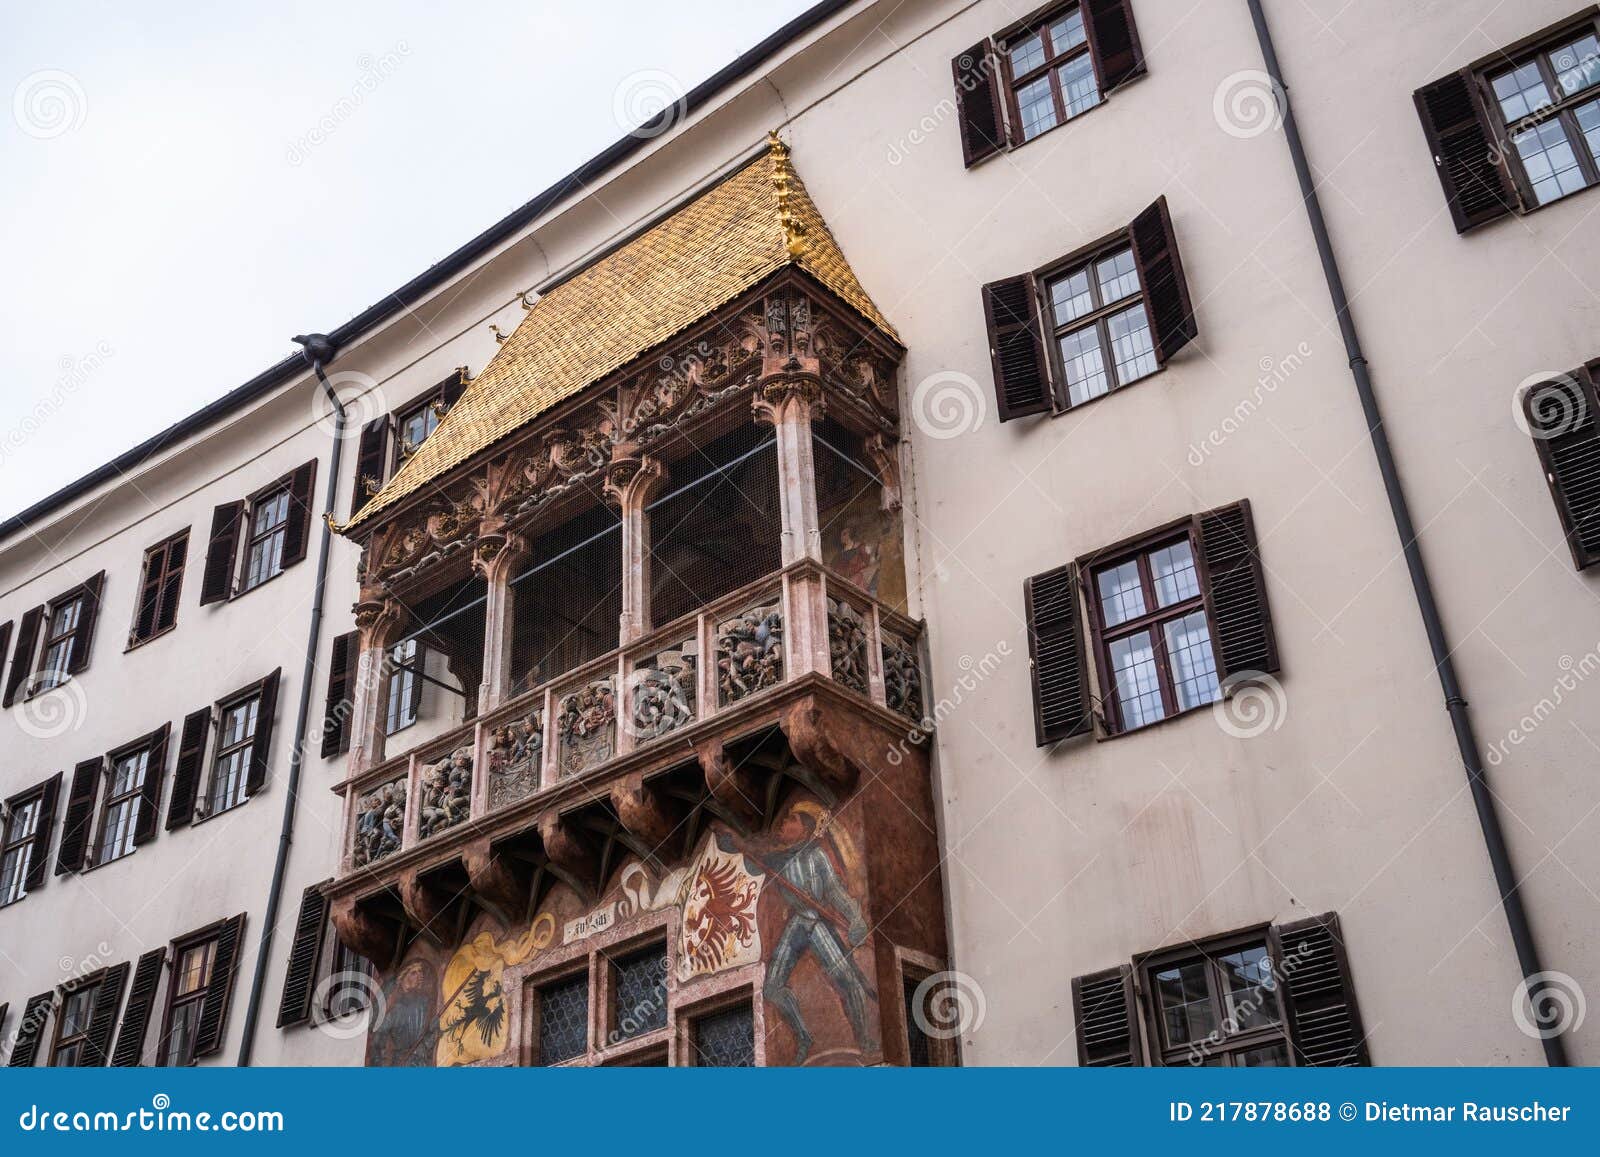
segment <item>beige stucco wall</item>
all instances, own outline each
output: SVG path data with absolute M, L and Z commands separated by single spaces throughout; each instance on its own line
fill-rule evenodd
M 970 171 L 963 170 L 951 105 L 950 58 L 1017 14 L 1000 0 L 960 3 L 867 4 L 795 45 L 774 68 L 653 144 L 644 160 L 546 218 L 427 302 L 342 353 L 335 368 L 371 377 L 391 409 L 494 351 L 486 323 L 516 324 L 515 294 L 569 268 L 757 147 L 766 129 L 783 124 L 798 169 L 865 286 L 906 340 L 902 393 L 911 468 L 906 520 L 912 608 L 930 621 L 932 700 L 950 699 L 936 742 L 954 965 L 982 986 L 986 1015 L 963 1043 L 968 1064 L 1073 1062 L 1069 979 L 1184 940 L 1330 910 L 1340 913 L 1375 1063 L 1538 1063 L 1541 1049 L 1511 1021 L 1517 968 L 1280 133 L 1240 139 L 1219 128 L 1212 98 L 1227 77 L 1262 66 L 1244 4 L 1135 3 L 1149 73 L 1088 116 Z M 1572 572 L 1530 442 L 1511 421 L 1511 390 L 1535 370 L 1566 369 L 1593 355 L 1595 233 L 1585 226 L 1596 192 L 1461 239 L 1451 227 L 1409 95 L 1419 85 L 1569 14 L 1570 1 L 1267 6 L 1465 685 L 1485 746 L 1502 739 L 1600 640 L 1591 578 Z M 314 561 L 223 608 L 198 608 L 198 569 L 212 509 L 329 450 L 305 379 L 239 420 L 63 515 L 42 537 L 0 547 L 0 622 L 104 567 L 108 595 L 77 731 L 44 743 L 0 720 L 0 791 L 7 795 L 283 666 L 272 774 L 266 793 L 233 814 L 155 840 L 126 861 L 63 878 L 0 915 L 0 997 L 18 1005 L 104 941 L 112 961 L 241 909 L 252 915 L 224 1060 L 235 1055 L 281 811 Z M 1113 741 L 1034 747 L 1021 592 L 1024 577 L 1174 518 L 1243 498 L 1253 502 L 1283 665 L 1277 725 L 1252 740 L 1232 737 L 1206 711 Z M 1065 417 L 996 422 L 978 286 L 1034 267 L 1120 227 L 1159 194 L 1168 197 L 1201 335 L 1159 375 Z M 1595 689 L 1584 681 L 1491 772 L 1545 962 L 1598 992 Z M 298 892 L 333 872 L 339 763 L 311 756 L 255 1060 L 348 1064 L 360 1047 L 323 1033 L 272 1029 Z M 192 559 L 176 633 L 125 657 L 120 652 L 143 548 L 188 524 Z M 355 549 L 336 541 L 313 706 L 316 727 L 331 638 L 351 628 Z M 954 381 L 985 414 L 956 437 L 915 412 L 919 384 Z M 1570 1042 L 1575 1060 L 1600 1062 L 1592 1025 Z M 425 740 L 453 721 L 433 713 L 403 743 Z M 349 507 L 351 441 L 336 509 Z M 1263 365 L 1292 367 L 1263 390 Z

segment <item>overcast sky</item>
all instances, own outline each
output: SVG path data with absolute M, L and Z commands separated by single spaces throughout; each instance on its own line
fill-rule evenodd
M 17 512 L 262 371 L 292 350 L 292 334 L 334 329 L 622 135 L 628 106 L 673 83 L 687 90 L 808 6 L 811 0 L 675 0 L 671 3 L 565 3 L 277 2 L 246 5 L 63 3 L 6 5 L 0 15 L 0 80 L 12 100 L 0 130 L 0 318 L 0 517 Z

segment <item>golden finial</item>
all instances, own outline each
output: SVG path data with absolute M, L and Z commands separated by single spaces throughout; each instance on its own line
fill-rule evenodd
M 502 332 L 496 324 L 490 323 L 489 327 L 497 343 L 502 345 L 508 339 L 510 335 Z
M 341 536 L 346 528 L 338 523 L 332 511 L 326 511 L 322 516 L 325 526 L 333 534 Z
M 768 133 L 768 146 L 772 169 L 770 177 L 776 198 L 778 221 L 783 233 L 787 251 L 791 258 L 798 258 L 804 254 L 806 227 L 804 221 L 792 211 L 790 204 L 793 183 L 796 179 L 790 160 L 790 148 L 780 137 L 775 129 Z

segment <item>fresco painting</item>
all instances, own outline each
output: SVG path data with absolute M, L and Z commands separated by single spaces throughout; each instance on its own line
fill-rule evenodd
M 903 612 L 906 608 L 906 587 L 901 519 L 898 511 L 883 511 L 876 489 L 868 487 L 857 494 L 849 501 L 821 514 L 820 521 L 823 528 L 823 562 L 829 568 L 894 609 Z

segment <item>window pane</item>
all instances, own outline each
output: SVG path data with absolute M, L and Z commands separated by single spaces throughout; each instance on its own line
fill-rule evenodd
M 1600 101 L 1593 101 L 1575 108 L 1575 116 L 1591 156 L 1600 162 Z
M 1152 373 L 1158 368 L 1145 309 L 1143 302 L 1106 320 L 1111 339 L 1118 383 L 1126 385 Z
M 164 1043 L 162 1063 L 168 1066 L 182 1066 L 191 1062 L 194 1038 L 202 1002 L 196 999 L 173 1010 L 169 1035 Z
M 1147 613 L 1136 560 L 1097 572 L 1097 584 L 1105 625 L 1110 628 Z
M 1093 311 L 1095 307 L 1089 284 L 1089 273 L 1086 268 L 1051 282 L 1050 289 L 1053 315 L 1057 326 L 1066 324 Z
M 1072 12 L 1052 23 L 1049 29 L 1053 52 L 1058 55 L 1085 42 L 1086 38 L 1081 9 L 1075 8 Z
M 1536 109 L 1550 102 L 1549 92 L 1543 81 L 1536 63 L 1530 62 L 1522 66 L 1491 78 L 1491 85 L 1506 122 L 1510 124 L 1525 118 Z
M 1115 683 L 1124 727 L 1133 728 L 1160 720 L 1165 714 L 1149 631 L 1142 631 L 1132 636 L 1114 641 L 1109 647 Z
M 1158 605 L 1165 607 L 1197 597 L 1200 593 L 1195 565 L 1190 544 L 1186 539 L 1153 552 L 1149 556 Z
M 1548 55 L 1553 69 L 1557 75 L 1557 82 L 1564 95 L 1572 95 L 1600 81 L 1600 42 L 1594 34 L 1587 34 Z
M 1092 63 L 1088 54 L 1082 54 L 1057 70 L 1057 77 L 1063 92 L 1068 116 L 1073 117 L 1097 105 L 1101 100 Z
M 24 896 L 23 886 L 29 854 L 28 848 L 24 846 L 6 853 L 0 864 L 0 905 L 12 903 Z
M 1068 384 L 1069 404 L 1075 405 L 1107 393 L 1110 387 L 1097 327 L 1092 325 L 1085 329 L 1063 335 L 1059 340 L 1063 365 Z
M 1204 611 L 1199 610 L 1163 625 L 1179 711 L 1216 701 L 1220 692 L 1208 625 Z
M 1024 140 L 1028 140 L 1053 127 L 1057 122 L 1054 100 L 1049 80 L 1046 76 L 1019 88 L 1017 94 L 1020 121 Z
M 1045 51 L 1041 36 L 1037 33 L 1031 33 L 1008 50 L 1014 75 L 1019 77 L 1041 66 L 1045 60 Z
M 753 1013 L 749 1005 L 702 1017 L 694 1023 L 694 1064 L 709 1067 L 752 1067 L 754 1063 Z
M 917 998 L 920 982 L 906 976 L 903 980 L 903 1005 L 908 1041 L 908 1063 L 910 1067 L 930 1067 L 933 1063 L 932 1042 L 924 1027 L 925 1022 L 923 1010 Z
M 1286 1045 L 1282 1042 L 1261 1046 L 1236 1054 L 1236 1067 L 1287 1067 L 1289 1063 Z
M 1584 187 L 1584 179 L 1562 120 L 1554 119 L 1517 135 L 1514 141 L 1539 205 L 1549 203 Z
M 177 971 L 177 994 L 181 996 L 196 992 L 208 983 L 214 945 L 215 941 L 208 941 L 202 944 L 186 949 L 182 956 Z
M 1269 1026 L 1278 1022 L 1278 1005 L 1276 993 L 1276 980 L 1265 946 L 1258 945 L 1220 956 L 1218 963 L 1226 985 L 1225 998 L 1228 1016 L 1233 1032 Z
M 615 964 L 616 990 L 612 1042 L 627 1039 L 663 1028 L 667 1022 L 667 995 L 666 982 L 667 960 L 665 946 L 661 946 L 629 957 Z
M 539 993 L 539 1065 L 552 1065 L 584 1055 L 587 1049 L 588 977 L 586 973 L 570 980 L 542 988 Z
M 1140 287 L 1133 254 L 1131 248 L 1120 251 L 1096 263 L 1095 269 L 1103 303 L 1108 305 L 1139 292 Z
M 1215 1029 L 1215 1017 L 1209 1000 L 1205 961 L 1197 960 L 1159 971 L 1155 978 L 1163 1025 L 1169 1047 L 1202 1040 Z
M 389 682 L 386 725 L 386 732 L 391 735 L 416 721 L 416 687 L 419 676 L 414 668 L 417 664 L 417 645 L 414 639 L 397 644 L 391 651 L 391 660 L 395 667 Z
M 70 994 L 62 1007 L 60 1031 L 62 1037 L 75 1036 L 87 1031 L 93 1002 L 94 991 L 91 987 Z

